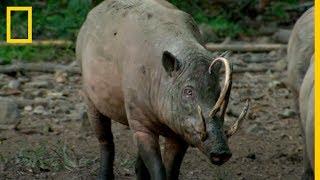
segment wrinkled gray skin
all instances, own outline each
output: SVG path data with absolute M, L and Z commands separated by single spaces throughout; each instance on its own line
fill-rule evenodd
M 138 148 L 138 155 L 136 167 L 137 179 L 177 179 L 181 162 L 189 145 L 196 147 L 206 155 L 213 164 L 221 165 L 228 160 L 231 156 L 223 126 L 223 118 L 217 115 L 213 117 L 208 116 L 220 93 L 218 78 L 219 65 L 213 67 L 211 75 L 207 72 L 213 57 L 199 42 L 200 36 L 197 26 L 190 15 L 178 10 L 172 5 L 165 1 L 139 0 L 108 0 L 103 2 L 90 12 L 78 35 L 76 51 L 77 57 L 82 63 L 83 90 L 87 105 L 90 120 L 100 142 L 101 154 L 101 179 L 113 179 L 114 146 L 111 128 L 111 119 L 126 125 L 129 125 Z M 204 129 L 203 123 L 200 119 L 197 110 L 197 105 L 201 106 L 205 119 L 206 135 L 203 142 L 201 133 Z M 165 136 L 165 147 L 163 156 L 161 156 L 159 144 L 159 135 Z
M 304 163 L 305 171 L 302 179 L 314 179 L 314 175 L 313 171 L 314 165 L 314 61 L 313 55 L 314 53 L 314 8 L 311 8 L 302 15 L 299 19 L 295 25 L 290 38 L 288 46 L 288 82 L 291 87 L 294 91 L 299 97 L 299 102 L 297 102 L 299 105 L 301 123 L 301 127 L 304 137 Z
M 314 53 L 314 9 L 313 7 L 308 10 L 299 18 L 294 27 L 291 34 L 288 44 L 287 56 L 288 64 L 288 76 L 287 83 L 294 92 L 298 95 L 304 77 L 308 69 L 310 62 L 310 60 Z

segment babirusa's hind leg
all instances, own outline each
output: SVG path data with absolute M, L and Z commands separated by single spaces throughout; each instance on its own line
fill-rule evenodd
M 100 154 L 101 152 L 100 161 L 100 172 L 98 180 L 99 179 L 105 179 L 109 180 L 114 179 L 113 170 L 113 166 L 115 151 L 112 132 L 111 129 L 111 119 L 105 116 L 98 111 L 90 100 L 87 100 L 88 110 L 88 115 L 91 125 L 93 128 L 100 144 Z

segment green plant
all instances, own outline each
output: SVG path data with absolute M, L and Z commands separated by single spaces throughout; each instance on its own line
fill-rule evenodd
M 259 0 L 237 0 L 224 2 L 219 0 L 220 3 L 209 3 L 215 1 L 199 0 L 170 0 L 170 2 L 180 9 L 192 15 L 197 23 L 205 23 L 210 25 L 215 33 L 220 37 L 230 36 L 231 37 L 237 37 L 240 35 L 255 35 L 256 27 L 252 27 L 249 25 L 253 22 L 257 22 L 254 24 L 263 24 L 272 22 L 279 23 L 286 23 L 291 17 L 291 13 L 287 10 L 291 7 L 295 6 L 300 2 L 297 0 L 293 0 L 273 1 L 268 5 L 264 11 L 258 10 Z
M 39 61 L 44 61 L 59 60 L 57 61 L 73 60 L 75 55 L 74 56 L 74 51 L 73 47 L 69 47 L 63 48 L 51 46 L 45 46 L 37 47 L 25 45 L 23 46 L 4 46 L 0 48 L 0 58 L 1 64 L 7 64 L 11 63 L 12 60 L 18 60 L 30 62 Z
M 214 32 L 221 38 L 228 36 L 235 38 L 241 35 L 255 35 L 256 27 L 252 27 L 249 23 L 254 21 L 260 24 L 271 22 L 282 23 L 287 23 L 291 17 L 291 13 L 286 9 L 296 6 L 300 0 L 293 0 L 273 1 L 262 13 L 255 10 L 260 0 L 240 0 L 228 1 L 228 3 L 212 4 L 213 1 L 203 0 L 170 0 L 170 2 L 182 10 L 192 15 L 195 20 L 198 24 L 204 23 L 209 24 Z M 0 41 L 5 41 L 6 35 L 6 28 L 5 11 L 7 6 L 33 6 L 33 40 L 46 39 L 66 39 L 75 42 L 77 34 L 90 9 L 103 0 L 31 0 L 27 1 L 15 0 L 1 0 L 0 13 Z M 31 61 L 40 60 L 70 59 L 74 57 L 74 47 L 67 48 L 43 47 L 0 47 L 0 61 L 4 61 L 4 63 L 10 63 L 12 59 L 25 60 Z M 21 37 L 25 36 L 26 28 L 26 17 L 25 13 L 16 12 L 12 14 L 12 33 L 13 37 Z
M 37 0 L 26 1 L 16 0 L 13 0 L 3 3 L 7 6 L 33 6 L 33 35 L 34 39 L 75 39 L 78 30 L 85 19 L 88 12 L 93 6 L 92 0 L 64 0 L 60 1 L 54 0 L 41 1 Z M 15 27 L 15 29 L 21 29 L 21 31 L 25 31 L 25 27 L 21 28 L 20 26 L 26 26 L 22 22 L 26 21 L 24 16 L 22 14 L 24 13 L 14 13 L 12 16 L 12 27 Z M 5 38 L 5 29 L 6 25 L 5 22 L 5 18 L 0 18 L 0 38 L 3 39 Z M 2 7 L 1 11 L 5 14 L 5 9 L 6 8 Z
M 132 159 L 124 158 L 126 159 L 119 164 L 123 167 L 127 167 L 125 168 L 130 169 L 134 167 L 136 162 L 136 160 L 134 157 L 133 159 L 131 158 Z
M 5 6 L 1 5 L 0 10 L 2 14 L 5 17 L 6 7 L 9 6 L 33 6 L 33 40 L 42 39 L 67 39 L 75 41 L 77 33 L 87 14 L 91 8 L 101 0 L 92 2 L 91 0 L 60 0 L 62 1 L 50 0 L 43 1 L 35 0 L 26 1 L 16 0 L 6 0 L 1 3 Z M 5 64 L 10 63 L 13 59 L 20 60 L 34 61 L 41 60 L 53 60 L 60 59 L 58 60 L 74 59 L 74 47 L 61 48 L 53 47 L 34 47 L 27 45 L 22 46 L 6 46 L 0 48 L 0 61 Z M 11 17 L 12 21 L 12 37 L 17 38 L 25 37 L 27 24 L 26 13 L 22 12 L 14 12 Z M 0 18 L 0 41 L 5 41 L 6 33 L 6 20 L 4 18 Z
M 31 149 L 24 149 L 20 151 L 16 157 L 16 163 L 20 165 L 23 168 L 31 169 L 33 172 L 46 171 L 56 171 L 67 170 L 71 171 L 80 167 L 81 166 L 80 161 L 76 156 L 76 155 L 72 148 L 63 143 L 60 142 L 55 145 L 52 145 L 52 147 L 48 147 L 48 145 L 43 143 Z M 81 162 L 87 162 L 82 160 Z

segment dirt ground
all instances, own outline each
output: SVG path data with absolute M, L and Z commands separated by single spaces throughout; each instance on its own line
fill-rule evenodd
M 13 129 L 9 127 L 0 129 L 0 179 L 95 179 L 99 168 L 99 160 L 98 143 L 89 126 L 85 112 L 85 106 L 82 102 L 79 93 L 81 82 L 80 76 L 62 73 L 50 74 L 25 72 L 16 74 L 0 74 L 0 98 L 8 98 L 15 102 L 21 98 L 39 102 L 33 105 L 19 105 L 20 116 L 17 121 L 17 127 Z M 285 51 L 273 51 L 266 53 L 251 53 L 233 54 L 230 58 L 234 65 L 235 70 L 239 68 L 268 67 L 270 71 L 256 72 L 235 73 L 233 77 L 234 81 L 227 118 L 229 123 L 233 120 L 243 106 L 246 98 L 250 98 L 250 111 L 239 133 L 233 136 L 229 142 L 233 155 L 227 163 L 220 167 L 211 165 L 205 156 L 196 149 L 190 147 L 182 164 L 180 179 L 186 180 L 239 179 L 245 180 L 278 179 L 292 180 L 299 179 L 302 173 L 303 160 L 302 153 L 302 139 L 299 126 L 298 114 L 295 108 L 293 93 L 288 90 L 283 82 L 285 78 L 285 70 L 284 65 Z M 135 179 L 134 168 L 136 149 L 132 139 L 130 130 L 126 127 L 117 123 L 113 123 L 113 129 L 116 147 L 115 172 L 116 179 Z M 12 88 L 12 84 L 16 79 L 20 82 L 19 87 Z

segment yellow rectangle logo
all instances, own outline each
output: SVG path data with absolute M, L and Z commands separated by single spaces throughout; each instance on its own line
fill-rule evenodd
M 32 7 L 14 6 L 10 6 L 12 7 L 7 7 L 7 14 L 6 21 L 7 33 L 6 35 L 7 39 L 7 43 L 12 43 L 21 44 L 32 43 Z M 27 11 L 28 15 L 28 33 L 27 39 L 12 39 L 11 36 L 11 12 L 13 11 Z

